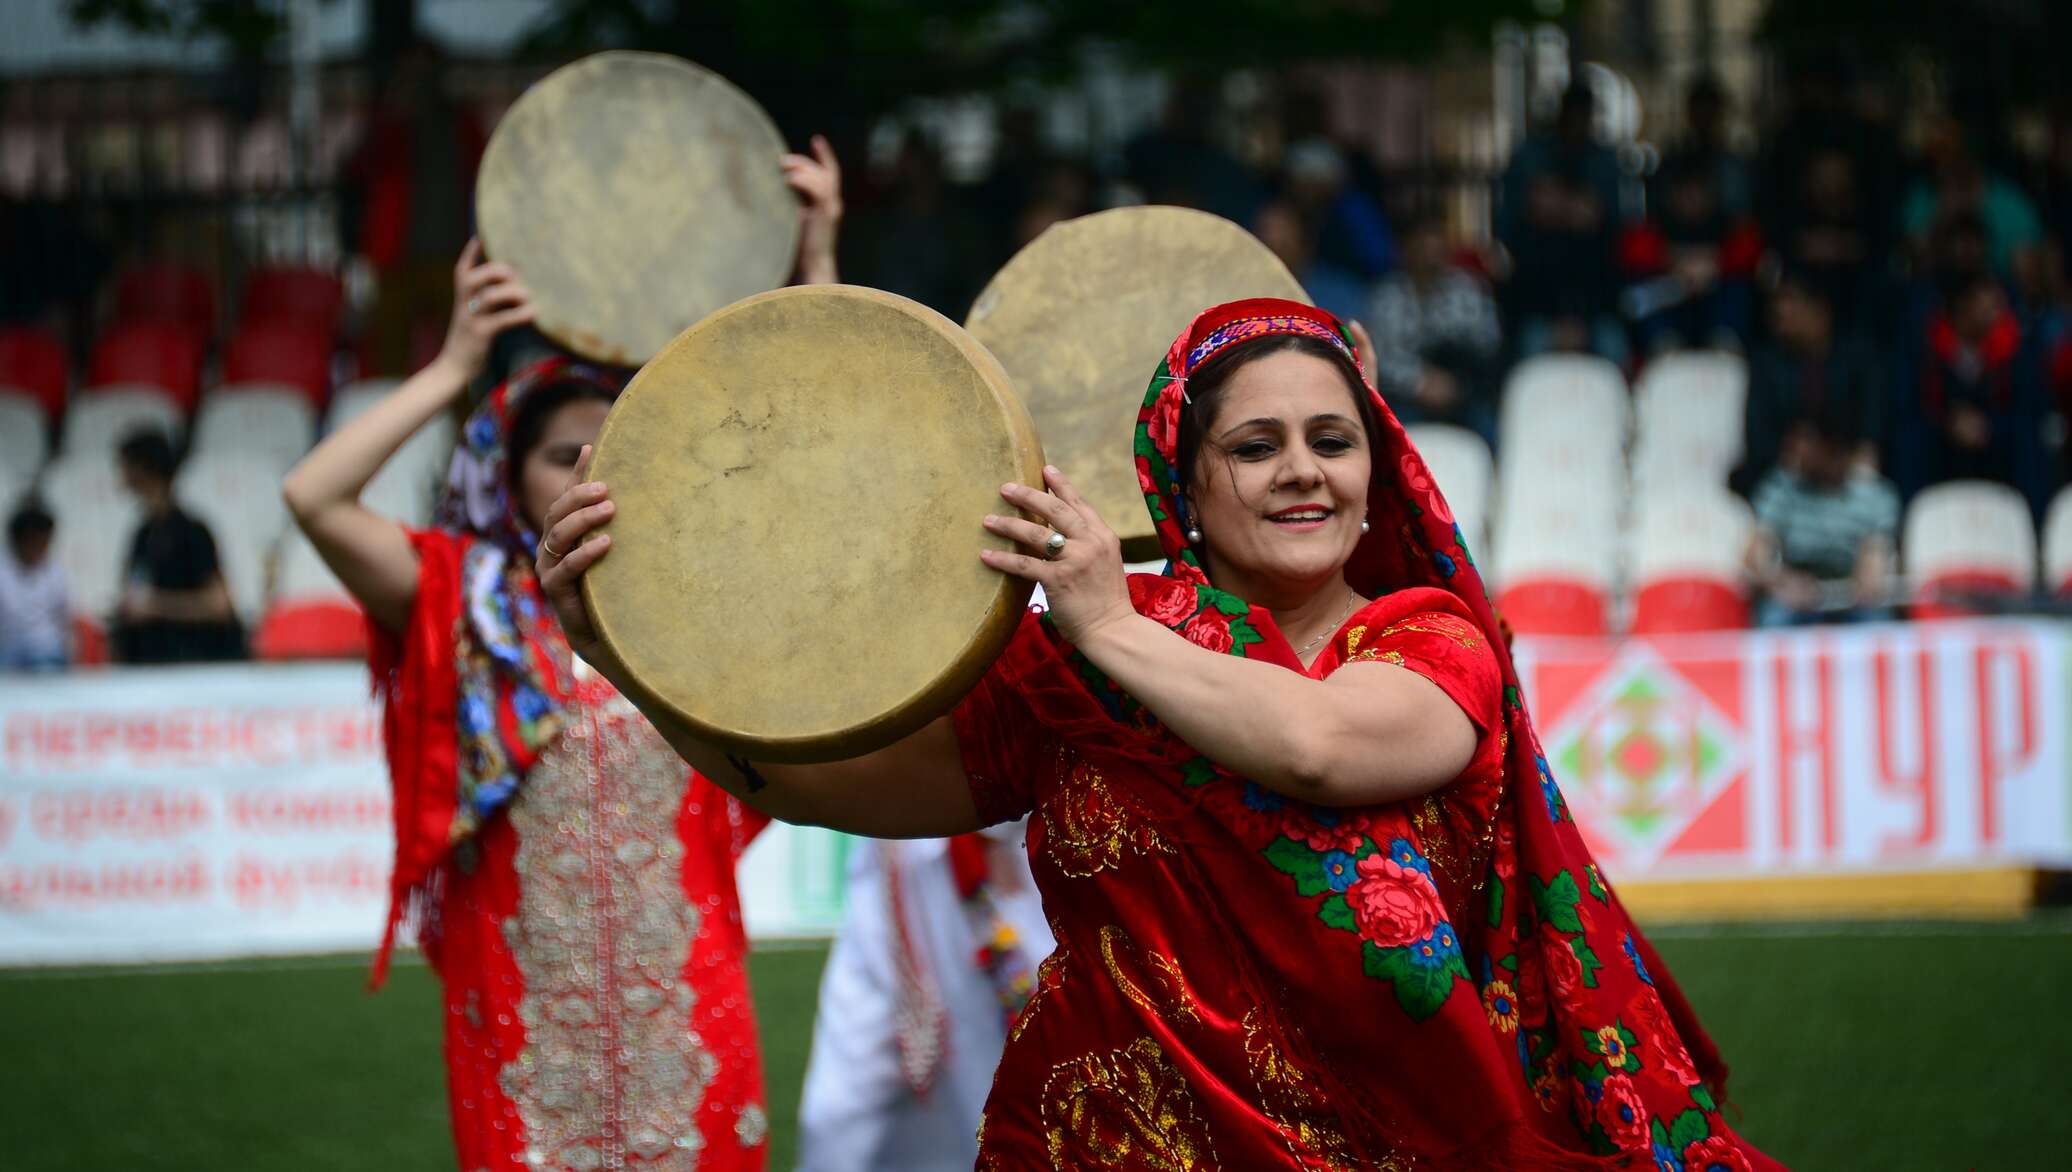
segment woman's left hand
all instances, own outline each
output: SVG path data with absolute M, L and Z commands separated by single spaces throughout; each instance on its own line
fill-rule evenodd
M 786 154 L 779 163 L 783 176 L 800 201 L 800 235 L 796 276 L 799 284 L 825 284 L 837 282 L 836 243 L 843 212 L 840 165 L 826 137 L 816 134 L 811 141 L 811 154 Z
M 982 549 L 980 557 L 991 568 L 1043 585 L 1051 616 L 1061 635 L 1075 645 L 1084 646 L 1090 637 L 1108 624 L 1134 615 L 1119 539 L 1056 467 L 1045 467 L 1045 479 L 1052 492 L 1012 483 L 1001 488 L 1003 500 L 1042 521 L 1038 523 L 1016 517 L 989 515 L 983 520 L 987 531 L 1016 542 L 1029 552 Z M 1055 532 L 1065 538 L 1062 550 L 1054 557 L 1046 556 L 1046 546 Z

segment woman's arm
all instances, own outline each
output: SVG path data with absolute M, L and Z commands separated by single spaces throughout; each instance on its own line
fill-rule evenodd
M 480 242 L 471 240 L 455 266 L 455 303 L 447 337 L 438 358 L 404 382 L 397 390 L 318 444 L 283 478 L 282 498 L 320 556 L 374 620 L 390 631 L 402 631 L 415 598 L 418 572 L 417 556 L 402 525 L 365 508 L 358 500 L 367 483 L 410 436 L 457 400 L 486 363 L 490 341 L 502 330 L 533 319 L 529 294 L 508 266 L 481 262 Z
M 779 163 L 785 178 L 800 200 L 801 229 L 796 272 L 798 285 L 831 284 L 839 281 L 836 257 L 838 231 L 843 212 L 840 166 L 826 137 L 815 134 L 811 142 L 812 155 L 788 154 Z
M 652 723 L 684 760 L 726 791 L 775 819 L 876 837 L 943 837 L 977 829 L 980 823 L 950 719 L 942 717 L 891 746 L 851 760 L 811 765 L 783 765 L 742 760 L 705 743 L 644 689 L 599 640 L 579 588 L 581 576 L 610 552 L 612 535 L 592 532 L 608 518 L 606 484 L 586 480 L 593 450 L 586 446 L 579 458 L 571 485 L 548 511 L 535 569 L 574 652 L 611 681 Z M 556 558 L 548 548 L 567 551 Z
M 1428 793 L 1456 779 L 1472 760 L 1480 735 L 1464 710 L 1439 685 L 1408 669 L 1378 660 L 1347 665 L 1320 682 L 1274 665 L 1213 652 L 1136 613 L 1129 600 L 1118 539 L 1062 475 L 1050 467 L 1045 474 L 1055 496 L 1017 485 L 1006 486 L 1002 497 L 1067 536 L 1066 552 L 1054 561 L 992 549 L 980 554 L 989 566 L 1042 583 L 1060 631 L 1116 684 L 1150 709 L 1176 735 L 1226 769 L 1288 796 L 1327 806 L 1374 804 Z M 1039 547 L 1051 530 L 1013 517 L 989 517 L 986 528 L 1031 548 Z

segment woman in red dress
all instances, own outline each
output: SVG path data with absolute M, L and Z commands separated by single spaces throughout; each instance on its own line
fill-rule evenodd
M 1054 468 L 1048 493 L 1010 484 L 1004 500 L 1041 522 L 989 516 L 985 526 L 1031 552 L 984 552 L 986 564 L 1042 583 L 1051 609 L 1027 619 L 997 664 L 953 715 L 878 755 L 832 766 L 776 767 L 719 780 L 773 815 L 877 834 L 943 834 L 1030 813 L 1029 852 L 1059 942 L 1006 1048 L 982 1128 L 981 1169 L 1574 1168 L 1754 1169 L 1776 1166 L 1735 1134 L 1721 1114 L 1725 1068 L 1676 985 L 1593 863 L 1537 745 L 1499 622 L 1430 473 L 1363 374 L 1349 335 L 1329 314 L 1297 303 L 1255 299 L 1205 311 L 1175 343 L 1147 393 L 1134 448 L 1146 500 L 1170 559 L 1163 575 L 1124 575 L 1118 539 Z M 552 508 L 543 582 L 579 647 L 594 640 L 573 584 L 610 544 L 575 541 L 600 521 L 601 486 L 577 484 Z M 675 744 L 700 751 L 680 728 L 662 726 Z
M 450 1109 L 460 1169 L 666 1169 L 684 1172 L 761 1172 L 768 1130 L 734 866 L 766 819 L 695 773 L 615 688 L 575 657 L 541 591 L 533 564 L 542 518 L 619 392 L 617 376 L 559 358 L 526 367 L 487 396 L 463 427 L 433 528 L 416 531 L 367 510 L 358 500 L 363 487 L 410 435 L 461 397 L 483 366 L 494 334 L 531 319 L 529 294 L 508 267 L 483 263 L 472 242 L 455 268 L 455 316 L 440 358 L 316 447 L 289 475 L 282 489 L 300 526 L 368 613 L 373 674 L 383 700 L 397 839 L 391 911 L 374 978 L 381 981 L 400 921 L 414 919 L 421 947 L 441 981 Z M 785 170 L 806 201 L 802 276 L 831 281 L 838 176 L 822 142 L 818 161 L 791 155 Z

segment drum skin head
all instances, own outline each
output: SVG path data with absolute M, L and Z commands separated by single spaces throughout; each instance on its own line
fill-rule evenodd
M 831 285 L 788 288 L 749 298 L 714 313 L 679 336 L 638 373 L 610 411 L 597 443 L 592 470 L 616 502 L 611 553 L 585 575 L 583 590 L 601 637 L 644 693 L 717 749 L 752 760 L 799 762 L 847 759 L 883 747 L 947 712 L 995 660 L 1026 608 L 1031 585 L 981 564 L 979 549 L 1008 545 L 982 529 L 982 517 L 1006 509 L 997 492 L 1005 481 L 1040 484 L 1044 457 L 1033 427 L 996 360 L 952 322 L 920 304 L 882 291 Z
M 784 284 L 793 268 L 799 230 L 797 201 L 779 172 L 785 142 L 760 106 L 716 74 L 672 56 L 615 50 L 587 57 L 557 70 L 525 92 L 499 122 L 485 150 L 476 185 L 477 226 L 489 257 L 514 266 L 533 294 L 540 332 L 586 359 L 619 366 L 639 366 L 688 326 L 722 305 Z
M 1147 385 L 1176 336 L 1201 310 L 1229 301 L 1265 295 L 1309 302 L 1297 280 L 1268 248 L 1240 226 L 1208 213 L 1176 207 L 1143 206 L 1101 212 L 1054 224 L 1016 254 L 977 297 L 965 327 L 1000 360 L 1035 420 L 1050 457 L 1138 557 L 1155 548 L 1153 531 L 1136 475 L 1133 448 L 1135 425 Z

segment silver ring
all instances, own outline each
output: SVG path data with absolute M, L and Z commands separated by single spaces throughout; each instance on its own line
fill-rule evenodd
M 1044 556 L 1048 560 L 1055 560 L 1063 555 L 1068 540 L 1061 532 L 1053 531 L 1045 541 L 1043 547 Z
M 539 543 L 541 550 L 558 561 L 563 559 L 565 555 L 553 549 L 543 537 Z
M 466 310 L 471 315 L 475 315 L 480 312 L 481 304 L 481 300 L 479 296 L 469 298 L 466 304 Z

